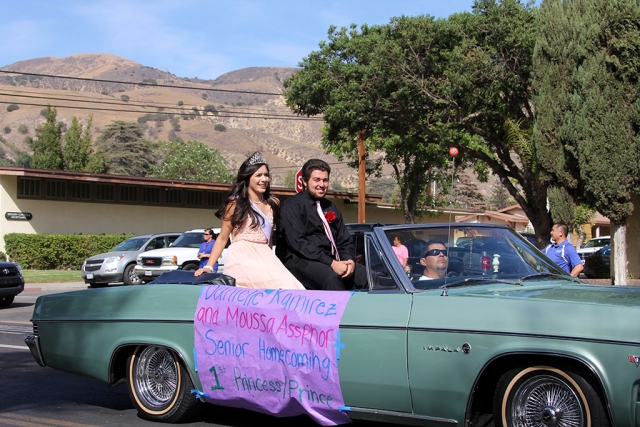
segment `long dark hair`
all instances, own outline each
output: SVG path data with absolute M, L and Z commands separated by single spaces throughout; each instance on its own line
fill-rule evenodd
M 251 176 L 264 165 L 269 173 L 269 168 L 268 164 L 264 162 L 255 162 L 256 158 L 264 159 L 258 152 L 254 153 L 242 163 L 238 171 L 235 184 L 222 206 L 216 212 L 216 217 L 225 220 L 229 220 L 234 229 L 242 225 L 248 216 L 252 218 L 252 227 L 256 227 L 261 226 L 264 222 L 264 218 L 252 209 L 248 193 L 249 183 Z M 264 200 L 268 203 L 271 208 L 273 213 L 274 223 L 279 220 L 279 205 L 276 198 L 270 194 L 270 180 L 264 194 Z M 226 210 L 231 203 L 235 203 L 235 209 L 230 218 L 225 218 Z

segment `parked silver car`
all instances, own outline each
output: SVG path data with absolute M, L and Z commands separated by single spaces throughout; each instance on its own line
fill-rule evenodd
M 115 247 L 112 251 L 94 256 L 89 258 L 83 263 L 82 270 L 82 276 L 85 283 L 92 287 L 106 286 L 108 283 L 121 282 L 128 285 L 140 284 L 140 278 L 133 272 L 138 254 L 149 250 L 165 248 L 170 246 L 169 245 L 182 234 L 177 232 L 168 233 L 150 234 L 136 236 L 126 240 Z

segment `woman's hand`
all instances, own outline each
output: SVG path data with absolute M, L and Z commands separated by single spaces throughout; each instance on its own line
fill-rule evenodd
M 201 269 L 197 269 L 194 273 L 194 276 L 197 277 L 205 273 L 207 270 L 200 268 Z

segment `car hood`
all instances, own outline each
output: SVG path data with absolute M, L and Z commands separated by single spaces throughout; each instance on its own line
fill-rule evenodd
M 89 258 L 86 260 L 90 260 L 105 259 L 109 257 L 113 257 L 117 256 L 124 255 L 124 257 L 133 258 L 140 252 L 137 251 L 111 251 L 113 252 L 109 252 L 101 254 L 96 255 Z
M 636 328 L 640 321 L 640 288 L 572 284 L 558 281 L 553 283 L 520 286 L 501 283 L 476 287 L 450 288 L 447 296 L 438 297 L 437 303 L 417 303 L 428 308 L 430 314 L 414 318 L 415 309 L 411 318 L 421 327 L 433 327 L 445 325 L 449 328 L 478 332 L 495 331 L 500 334 L 564 337 L 571 339 L 583 339 L 640 343 L 640 329 Z M 421 300 L 419 293 L 415 301 Z
M 603 248 L 604 247 L 592 247 L 590 248 L 585 248 L 577 249 L 577 253 L 580 254 L 592 253 L 597 251 Z

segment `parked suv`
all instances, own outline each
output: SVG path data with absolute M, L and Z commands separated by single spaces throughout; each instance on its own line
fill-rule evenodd
M 14 301 L 15 296 L 22 292 L 24 289 L 24 279 L 22 275 L 21 267 L 17 264 L 9 262 L 0 262 L 0 308 L 7 307 Z
M 138 255 L 134 272 L 143 283 L 149 282 L 166 272 L 179 269 L 196 271 L 200 262 L 197 256 L 200 246 L 204 241 L 204 229 L 196 229 L 185 232 L 178 237 L 169 248 L 150 251 Z M 222 272 L 224 265 L 224 259 L 226 252 L 226 247 L 218 261 L 218 272 Z M 220 228 L 214 228 L 213 231 L 216 236 L 220 233 Z
M 82 276 L 85 282 L 91 287 L 105 286 L 109 283 L 118 282 L 122 282 L 128 285 L 133 285 L 141 283 L 138 276 L 134 274 L 134 268 L 138 254 L 143 252 L 160 248 L 166 248 L 182 234 L 178 232 L 149 234 L 136 236 L 128 239 L 116 246 L 112 251 L 94 256 L 87 259 L 82 266 Z

